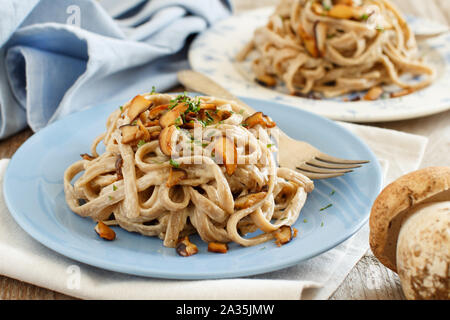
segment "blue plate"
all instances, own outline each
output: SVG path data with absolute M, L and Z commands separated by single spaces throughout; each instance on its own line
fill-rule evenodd
M 72 212 L 66 204 L 63 189 L 63 173 L 69 165 L 80 158 L 80 154 L 89 151 L 92 140 L 105 129 L 106 117 L 123 102 L 104 104 L 74 114 L 43 129 L 28 139 L 14 155 L 7 169 L 4 180 L 4 192 L 6 203 L 12 215 L 19 225 L 35 239 L 54 251 L 78 261 L 104 269 L 142 276 L 177 279 L 205 279 L 234 277 L 258 274 L 285 268 L 325 252 L 347 239 L 362 227 L 368 219 L 371 206 L 380 191 L 382 179 L 379 163 L 372 152 L 361 140 L 345 129 L 329 120 L 305 111 L 272 102 L 242 98 L 252 107 L 270 115 L 287 134 L 295 138 L 307 141 L 327 153 L 341 158 L 370 160 L 370 163 L 342 177 L 315 182 L 315 190 L 310 194 L 297 222 L 294 227 L 298 229 L 298 237 L 282 247 L 277 247 L 273 241 L 252 247 L 243 247 L 232 243 L 228 254 L 207 253 L 207 247 L 197 235 L 191 238 L 199 247 L 199 253 L 188 258 L 178 256 L 173 248 L 164 248 L 161 240 L 126 231 L 118 227 L 113 227 L 117 235 L 116 240 L 110 242 L 100 239 L 94 231 L 94 222 L 88 218 L 83 218 Z

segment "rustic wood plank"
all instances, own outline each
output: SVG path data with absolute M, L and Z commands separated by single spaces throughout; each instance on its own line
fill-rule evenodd
M 5 158 L 10 158 L 15 152 L 33 133 L 31 129 L 27 128 L 13 136 L 6 139 L 0 142 L 0 159 Z
M 0 300 L 73 300 L 74 298 L 43 288 L 38 287 L 21 281 L 1 276 L 0 275 Z
M 398 276 L 393 272 L 385 267 L 370 253 L 368 253 L 363 257 L 349 274 L 345 280 L 332 296 L 329 298 L 332 300 L 401 300 L 405 299 Z

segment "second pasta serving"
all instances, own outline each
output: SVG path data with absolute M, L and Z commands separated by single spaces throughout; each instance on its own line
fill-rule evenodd
M 238 54 L 236 58 L 237 62 L 251 59 L 253 72 L 257 82 L 269 87 L 274 87 L 280 82 L 284 84 L 290 94 L 306 97 L 323 98 L 331 98 L 354 92 L 366 91 L 365 100 L 376 100 L 386 94 L 393 98 L 403 96 L 429 86 L 435 78 L 435 70 L 426 64 L 419 55 L 416 39 L 406 20 L 389 0 L 281 0 L 275 11 L 264 26 L 258 28 L 249 42 Z M 383 85 L 394 85 L 387 91 L 383 90 Z

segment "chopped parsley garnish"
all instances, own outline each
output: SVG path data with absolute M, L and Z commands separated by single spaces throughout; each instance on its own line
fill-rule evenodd
M 123 112 L 123 106 L 121 106 L 119 107 L 122 112 Z
M 324 225 L 324 222 L 321 222 L 321 227 L 325 226 Z
M 152 90 L 150 94 L 152 95 L 156 93 L 156 87 L 154 86 L 152 86 Z
M 361 16 L 360 20 L 361 19 L 363 21 L 367 21 L 369 19 L 369 15 L 365 13 Z
M 137 125 L 137 120 L 135 120 L 130 124 L 134 125 Z
M 113 200 L 113 197 L 112 196 L 108 196 L 109 200 Z
M 328 204 L 328 205 L 320 209 L 320 211 L 323 211 L 333 206 L 331 205 L 333 204 Z
M 307 219 L 304 219 L 303 222 L 306 223 L 308 222 Z
M 379 32 L 384 32 L 385 30 L 383 26 L 378 26 L 380 25 L 376 26 L 376 30 L 381 31 Z
M 330 195 L 334 195 L 335 194 L 335 190 L 333 189 L 330 194 Z
M 188 104 L 188 108 L 185 113 L 192 112 L 196 113 L 200 110 L 200 106 L 201 102 L 198 98 L 194 99 L 188 98 L 191 99 L 185 102 Z
M 174 160 L 172 159 L 171 158 L 169 162 L 173 167 L 178 168 L 179 168 L 180 164 Z
M 175 98 L 170 100 L 169 109 L 173 109 L 177 104 L 184 103 L 188 105 L 188 107 L 185 113 L 192 112 L 198 112 L 200 109 L 200 105 L 201 101 L 197 98 L 192 98 L 187 95 L 187 92 L 183 92 L 185 93 L 179 95 Z
M 274 144 L 267 144 L 267 148 L 271 148 L 273 145 Z
M 179 125 L 183 122 L 182 121 L 181 117 L 177 117 L 175 120 L 175 125 Z
M 137 144 L 138 147 L 140 147 L 146 143 L 146 141 L 144 140 L 139 140 Z
M 243 115 L 245 112 L 245 110 L 244 109 L 240 109 L 239 112 L 239 114 Z
M 214 118 L 212 117 L 208 111 L 205 112 L 205 113 L 208 119 L 209 120 L 205 122 L 205 126 L 206 126 L 214 122 Z
M 117 189 L 117 188 L 114 184 L 113 186 L 113 191 L 116 191 Z

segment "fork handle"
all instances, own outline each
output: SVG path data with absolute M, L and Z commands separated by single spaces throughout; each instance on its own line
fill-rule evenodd
M 256 111 L 237 97 L 232 94 L 227 90 L 211 79 L 201 73 L 191 70 L 182 70 L 177 73 L 178 79 L 183 86 L 192 91 L 200 93 L 207 95 L 219 97 L 225 99 L 232 100 L 243 106 L 247 109 L 249 114 L 255 113 Z

